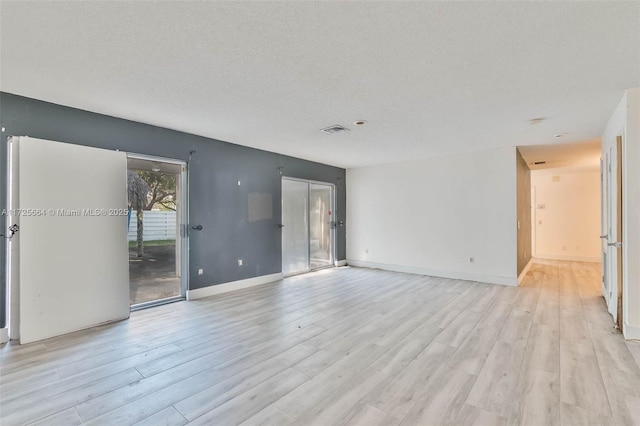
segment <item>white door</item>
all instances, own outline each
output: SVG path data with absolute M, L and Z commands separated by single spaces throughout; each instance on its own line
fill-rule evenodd
M 9 222 L 18 224 L 20 229 L 11 242 L 11 260 L 12 300 L 18 299 L 18 307 L 10 312 L 13 326 L 18 326 L 20 342 L 27 343 L 129 317 L 129 291 L 127 241 L 127 208 L 126 179 L 127 163 L 125 153 L 24 137 L 10 139 L 10 149 L 12 153 Z M 12 338 L 18 337 L 12 329 Z
M 621 255 L 622 228 L 621 217 L 621 179 L 619 179 L 621 152 L 621 138 L 618 138 L 618 142 L 616 146 L 611 147 L 607 154 L 606 187 L 606 232 L 604 242 L 605 259 L 604 266 L 606 272 L 604 276 L 605 282 L 605 298 L 607 302 L 608 310 L 613 317 L 614 321 L 618 321 L 618 300 L 622 278 Z
M 532 238 L 531 257 L 534 258 L 537 252 L 536 247 L 537 222 L 536 195 L 536 187 L 532 185 L 531 190 L 531 198 L 530 202 L 531 214 L 531 230 L 532 228 L 531 237 Z
M 608 198 L 608 170 L 609 166 L 607 153 L 606 152 L 600 161 L 600 167 L 601 201 L 601 232 L 600 239 L 601 243 L 602 281 L 602 293 L 607 303 L 610 296 L 608 272 L 607 243 L 608 237 L 608 221 L 609 215 L 608 211 L 609 207 Z

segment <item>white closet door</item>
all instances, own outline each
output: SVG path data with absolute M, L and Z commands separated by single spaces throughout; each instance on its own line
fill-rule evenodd
M 129 290 L 127 236 L 127 216 L 122 214 L 127 208 L 126 179 L 127 162 L 125 153 L 23 137 L 11 139 L 11 150 L 17 150 L 12 171 L 14 181 L 12 187 L 18 191 L 17 204 L 10 206 L 21 210 L 11 218 L 21 226 L 16 238 L 18 256 L 19 328 L 21 343 L 27 343 L 129 317 Z

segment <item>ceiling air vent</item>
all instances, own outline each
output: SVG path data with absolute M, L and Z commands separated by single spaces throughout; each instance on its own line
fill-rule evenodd
M 346 132 L 350 130 L 340 125 L 334 125 L 321 129 L 320 130 L 320 131 L 331 134 L 336 134 Z

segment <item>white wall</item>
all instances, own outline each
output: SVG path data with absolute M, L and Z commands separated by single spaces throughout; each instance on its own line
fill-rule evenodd
M 349 264 L 394 270 L 512 285 L 517 285 L 516 260 L 516 148 L 501 148 L 435 158 L 347 170 L 347 260 Z
M 623 332 L 626 338 L 633 339 L 640 339 L 640 219 L 640 144 L 640 88 L 635 88 L 626 91 L 620 103 L 614 112 L 602 136 L 603 154 L 608 152 L 616 143 L 616 137 L 622 134 L 624 155 L 623 172 L 623 239 L 624 245 L 622 250 L 623 262 L 623 301 L 624 305 Z
M 538 258 L 590 261 L 601 261 L 600 228 L 600 169 L 567 171 L 559 171 L 552 169 L 532 171 L 531 184 L 535 189 L 534 222 L 532 228 L 536 234 L 535 239 L 534 256 Z

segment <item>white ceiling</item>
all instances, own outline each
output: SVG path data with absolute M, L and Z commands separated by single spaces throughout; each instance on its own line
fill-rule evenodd
M 555 133 L 566 133 L 563 143 L 597 139 L 626 88 L 640 86 L 640 2 L 147 2 L 21 2 L 0 3 L 0 90 L 343 167 L 351 167 L 506 146 L 556 144 Z M 353 131 L 333 136 L 318 129 L 335 124 L 343 124 Z M 547 118 L 533 127 L 527 122 L 534 117 Z M 369 123 L 356 128 L 351 122 L 365 118 Z

